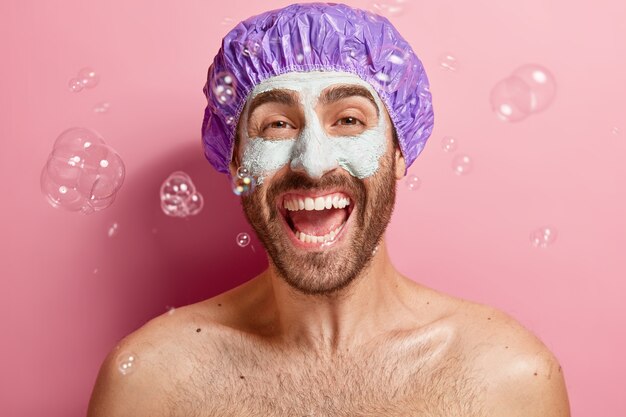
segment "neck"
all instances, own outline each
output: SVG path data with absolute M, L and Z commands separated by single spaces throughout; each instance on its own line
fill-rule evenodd
M 393 330 L 390 326 L 401 326 L 402 320 L 408 318 L 408 299 L 412 282 L 397 271 L 391 263 L 384 238 L 382 239 L 376 252 L 370 263 L 350 285 L 333 296 L 317 295 L 306 295 L 296 291 L 280 277 L 271 262 L 269 268 L 258 277 L 264 289 L 263 299 L 267 300 L 266 311 L 270 311 L 273 335 L 284 344 L 315 351 L 323 355 L 333 355 L 353 350 L 387 331 Z

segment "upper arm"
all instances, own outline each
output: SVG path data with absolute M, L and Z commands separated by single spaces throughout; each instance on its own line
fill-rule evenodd
M 527 356 L 523 356 L 513 361 L 501 370 L 499 384 L 495 386 L 490 396 L 490 410 L 489 417 L 570 417 L 569 401 L 562 369 L 553 354 L 546 350 Z
M 482 345 L 484 349 L 481 361 L 481 367 L 489 377 L 486 401 L 486 417 L 570 417 L 570 410 L 563 370 L 556 356 L 546 347 L 544 343 L 531 332 L 505 313 L 489 313 L 496 325 L 500 323 L 499 330 L 493 328 L 493 332 L 485 338 L 488 342 Z
M 166 410 L 163 406 L 163 392 L 160 388 L 160 382 L 164 377 L 158 373 L 160 368 L 156 362 L 156 355 L 150 352 L 149 345 L 135 343 L 130 339 L 125 339 L 107 355 L 100 368 L 92 393 L 88 408 L 88 417 L 149 417 L 158 417 L 166 414 Z M 133 364 L 133 370 L 124 374 L 120 371 L 120 356 L 127 356 L 128 352 L 132 352 L 137 355 Z

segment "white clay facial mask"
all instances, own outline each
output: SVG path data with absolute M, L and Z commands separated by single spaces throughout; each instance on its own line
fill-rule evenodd
M 284 130 L 281 138 L 273 138 L 264 131 L 252 137 L 248 137 L 248 105 L 242 113 L 239 133 L 243 145 L 242 165 L 262 183 L 264 178 L 288 164 L 294 169 L 302 169 L 313 178 L 319 178 L 326 172 L 339 166 L 361 180 L 372 175 L 379 169 L 379 160 L 386 150 L 386 133 L 387 125 L 384 106 L 375 90 L 366 82 L 354 74 L 343 72 L 319 71 L 310 72 L 292 72 L 266 79 L 255 87 L 248 99 L 249 104 L 258 94 L 275 89 L 285 89 L 297 93 L 303 116 L 303 124 L 297 129 Z M 376 125 L 361 129 L 357 129 L 358 133 L 343 134 L 340 132 L 354 132 L 354 130 L 336 130 L 331 133 L 324 126 L 315 109 L 321 94 L 326 88 L 337 84 L 359 85 L 367 89 L 373 97 L 376 103 L 378 115 Z M 340 118 L 350 117 L 361 118 L 348 108 L 348 112 L 339 112 Z M 285 118 L 268 117 L 267 122 L 284 121 Z

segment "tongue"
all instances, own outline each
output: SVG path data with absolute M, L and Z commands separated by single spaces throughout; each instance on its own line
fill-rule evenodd
M 330 208 L 332 209 L 316 210 L 310 210 L 289 211 L 288 213 L 296 229 L 308 235 L 323 236 L 340 226 L 348 216 L 347 209 Z

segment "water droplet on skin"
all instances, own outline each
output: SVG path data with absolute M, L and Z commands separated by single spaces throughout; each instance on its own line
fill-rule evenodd
M 119 355 L 117 359 L 118 369 L 122 375 L 126 375 L 130 374 L 136 370 L 137 366 L 137 355 L 131 352 L 126 352 Z

